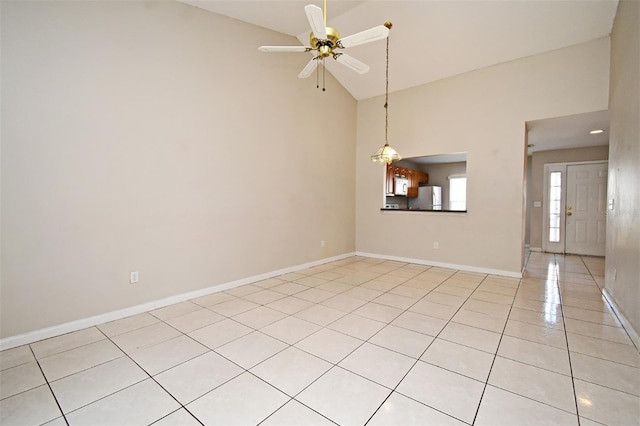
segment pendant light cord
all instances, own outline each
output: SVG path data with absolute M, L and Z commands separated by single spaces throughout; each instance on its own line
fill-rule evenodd
M 371 156 L 371 160 L 378 163 L 390 165 L 392 162 L 401 160 L 400 154 L 388 145 L 388 129 L 389 125 L 388 110 L 389 82 L 389 53 L 390 47 L 389 35 L 387 35 L 386 48 L 386 58 L 385 81 L 385 102 L 384 106 L 385 110 L 385 143 L 383 147 L 378 150 L 375 154 Z M 383 24 L 389 31 L 392 27 L 392 23 L 388 21 Z
M 385 102 L 384 106 L 385 110 L 385 145 L 389 144 L 388 143 L 388 103 L 389 81 L 389 36 L 387 36 L 386 45 L 386 73 L 385 77 L 386 81 L 385 92 Z

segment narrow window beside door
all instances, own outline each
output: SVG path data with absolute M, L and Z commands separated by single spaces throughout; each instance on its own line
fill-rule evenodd
M 562 193 L 562 172 L 551 172 L 549 176 L 549 231 L 548 242 L 559 242 L 560 240 L 561 197 Z

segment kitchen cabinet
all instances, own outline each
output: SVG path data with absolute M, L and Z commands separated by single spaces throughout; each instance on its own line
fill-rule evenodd
M 388 164 L 386 169 L 385 180 L 386 181 L 385 192 L 387 195 L 395 193 L 394 192 L 394 177 L 392 165 Z
M 428 173 L 423 172 L 419 172 L 418 175 L 418 183 L 421 184 L 425 185 L 429 183 L 429 177 Z
M 388 164 L 386 171 L 386 194 L 393 195 L 395 191 L 395 177 L 406 177 L 406 173 L 404 168 L 397 166 L 393 164 Z
M 418 170 L 408 169 L 404 167 L 397 166 L 394 164 L 387 164 L 386 183 L 385 192 L 390 195 L 395 192 L 395 177 L 405 177 L 409 182 L 409 187 L 407 191 L 407 197 L 418 197 L 418 187 L 421 185 L 425 185 L 429 183 L 429 174 Z
M 387 195 L 392 195 L 395 191 L 395 177 L 403 177 L 408 179 L 408 186 L 407 197 L 418 197 L 418 188 L 420 184 L 428 184 L 428 174 L 421 171 L 405 168 L 392 164 L 388 164 L 386 170 L 386 185 L 385 190 Z
M 407 197 L 414 198 L 418 196 L 418 174 L 419 172 L 415 170 L 407 169 L 408 187 L 407 193 Z

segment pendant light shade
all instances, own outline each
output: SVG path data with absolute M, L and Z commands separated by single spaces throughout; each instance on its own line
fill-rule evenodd
M 385 145 L 378 150 L 375 154 L 370 157 L 373 162 L 384 164 L 391 164 L 392 162 L 401 160 L 402 157 L 398 154 L 399 153 L 385 142 Z
M 388 144 L 388 108 L 389 64 L 389 36 L 387 36 L 386 53 L 386 75 L 385 98 L 385 102 L 384 106 L 385 110 L 385 144 L 375 154 L 371 156 L 371 160 L 376 163 L 387 164 L 391 164 L 392 162 L 402 160 L 400 154 Z M 391 30 L 392 24 L 393 23 L 389 22 L 385 22 L 384 26 Z

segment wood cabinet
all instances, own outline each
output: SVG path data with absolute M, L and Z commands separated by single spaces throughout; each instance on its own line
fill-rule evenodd
M 386 170 L 386 190 L 385 188 L 386 195 L 389 195 L 394 193 L 394 169 L 392 165 L 388 163 Z
M 408 187 L 407 193 L 407 197 L 417 197 L 418 195 L 418 174 L 419 172 L 415 170 L 407 169 Z
M 418 188 L 420 184 L 428 184 L 428 174 L 421 171 L 400 167 L 393 164 L 388 164 L 386 171 L 386 194 L 390 195 L 394 194 L 395 186 L 395 177 L 403 177 L 408 179 L 408 186 L 407 197 L 418 197 Z
M 425 185 L 429 183 L 429 177 L 428 173 L 422 172 L 418 172 L 418 183 L 421 184 Z
M 406 169 L 392 164 L 388 164 L 386 171 L 386 194 L 393 195 L 395 191 L 395 177 L 406 177 Z

